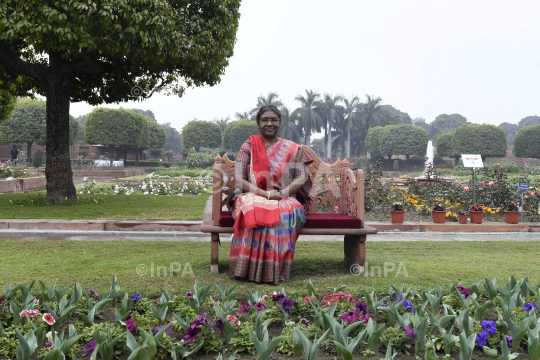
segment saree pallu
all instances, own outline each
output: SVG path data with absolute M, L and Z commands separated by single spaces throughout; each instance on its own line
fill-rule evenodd
M 294 256 L 295 244 L 301 230 L 305 223 L 305 206 L 292 196 L 278 201 L 265 199 L 252 193 L 246 193 L 239 196 L 233 207 L 232 215 L 235 220 L 235 232 L 232 239 L 229 266 L 229 277 L 245 278 L 251 281 L 272 283 L 276 284 L 288 281 Z M 275 226 L 263 226 L 255 227 L 245 226 L 243 215 L 248 212 L 255 202 L 260 207 L 272 209 L 277 205 L 279 220 Z M 295 154 L 289 158 L 294 165 L 290 167 L 290 174 L 270 182 L 271 187 L 284 188 L 291 182 L 294 177 L 307 172 L 307 165 L 312 161 L 311 157 L 300 148 L 294 148 Z M 249 153 L 249 145 L 247 141 L 242 148 L 245 151 L 243 155 L 241 150 L 236 162 L 241 168 L 235 170 L 235 175 L 249 173 L 253 183 L 252 170 Z M 289 141 L 281 140 L 276 144 L 267 149 L 271 171 L 279 166 L 279 160 L 283 156 L 272 156 L 285 148 L 292 147 Z M 309 193 L 312 182 L 308 181 L 300 193 Z M 279 148 L 280 144 L 285 147 Z

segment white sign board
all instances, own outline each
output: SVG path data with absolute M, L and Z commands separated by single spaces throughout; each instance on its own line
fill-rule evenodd
M 463 154 L 462 153 L 462 158 L 464 167 L 481 168 L 483 168 L 483 164 L 482 160 L 481 155 Z

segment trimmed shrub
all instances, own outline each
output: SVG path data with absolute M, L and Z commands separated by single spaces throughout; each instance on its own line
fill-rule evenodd
M 123 164 L 127 167 L 132 167 L 136 166 L 141 167 L 160 167 L 162 166 L 162 162 L 158 161 L 143 161 L 139 160 L 138 163 L 138 165 L 136 165 L 136 161 L 132 160 L 127 160 L 125 164 Z
M 454 136 L 453 133 L 446 133 L 439 135 L 437 138 L 436 145 L 437 155 L 441 156 L 442 157 L 454 157 L 453 144 L 453 140 Z
M 514 152 L 517 157 L 536 158 L 540 158 L 540 125 L 531 125 L 523 128 L 519 130 L 514 140 Z
M 380 140 L 380 152 L 384 155 L 406 155 L 408 160 L 409 155 L 425 155 L 427 146 L 429 140 L 427 131 L 418 126 L 403 124 L 400 125 L 391 125 L 383 127 L 379 136 Z
M 484 160 L 487 157 L 502 157 L 506 156 L 507 144 L 506 132 L 501 128 L 497 126 L 483 124 L 485 125 L 464 125 L 459 127 L 454 134 L 454 153 L 458 155 L 465 154 L 480 154 Z
M 189 169 L 213 169 L 214 160 L 217 155 L 217 153 L 196 152 L 195 149 L 190 149 L 187 159 L 187 165 Z
M 182 132 L 184 148 L 185 147 L 189 149 L 194 148 L 197 150 L 201 147 L 212 148 L 212 149 L 220 147 L 222 143 L 222 137 L 221 128 L 215 122 L 193 120 L 183 127 Z
M 43 162 L 43 152 L 42 150 L 38 148 L 34 153 L 32 160 L 32 166 L 36 168 L 38 168 L 42 166 Z
M 233 153 L 237 153 L 244 142 L 248 140 L 249 136 L 261 134 L 260 133 L 256 122 L 248 119 L 242 119 L 244 120 L 235 121 L 228 125 L 224 132 L 224 137 L 223 141 L 224 147 L 228 150 Z
M 384 127 L 378 126 L 369 129 L 365 140 L 365 144 L 367 151 L 370 155 L 381 155 L 380 140 L 380 135 Z

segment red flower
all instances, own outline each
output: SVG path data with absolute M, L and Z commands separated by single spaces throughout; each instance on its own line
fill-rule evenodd
M 312 301 L 313 297 L 311 297 L 305 296 L 305 301 L 306 303 L 310 303 Z
M 43 317 L 43 322 L 44 320 L 47 324 L 52 325 L 55 323 L 55 320 L 50 313 L 45 313 Z
M 503 166 L 501 164 L 500 168 L 503 169 Z

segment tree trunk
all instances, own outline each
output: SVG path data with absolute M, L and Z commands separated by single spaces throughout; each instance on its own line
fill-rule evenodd
M 114 146 L 110 146 L 109 156 L 110 162 L 109 166 L 112 167 L 113 165 L 114 148 Z
M 124 167 L 127 167 L 127 147 L 125 146 L 123 147 L 124 151 L 123 157 L 124 161 Z
M 329 121 L 328 126 L 328 139 L 327 148 L 328 156 L 326 157 L 330 158 L 332 157 L 331 152 L 332 154 L 332 148 L 331 150 L 332 142 L 332 136 L 331 125 Z
M 120 147 L 117 147 L 117 159 L 115 160 L 119 161 L 120 159 Z
M 324 138 L 326 143 L 328 144 L 328 130 L 326 125 L 325 128 L 325 133 Z M 324 152 L 325 158 L 328 158 L 329 156 L 328 145 L 327 145 Z
M 409 170 L 409 163 L 410 155 L 406 155 L 407 170 L 408 173 Z
M 347 129 L 347 139 L 346 156 L 348 158 L 350 158 L 350 129 L 351 131 L 350 123 Z
M 30 165 L 32 162 L 31 150 L 33 142 L 31 141 L 29 142 L 27 142 L 27 166 L 31 166 Z
M 139 152 L 137 148 L 135 152 L 136 153 L 135 162 L 135 166 L 138 166 L 139 154 Z
M 47 195 L 46 200 L 52 205 L 60 204 L 66 201 L 77 201 L 76 190 L 74 185 L 69 153 L 69 116 L 71 84 L 66 80 L 61 78 L 62 64 L 56 62 L 61 62 L 58 57 L 50 56 L 51 77 L 46 90 L 47 99 L 46 104 L 46 122 L 47 126 L 46 149 L 46 166 L 45 170 Z
M 310 140 L 311 131 L 310 127 L 306 127 L 305 132 L 305 145 L 309 147 L 310 145 L 311 147 Z

